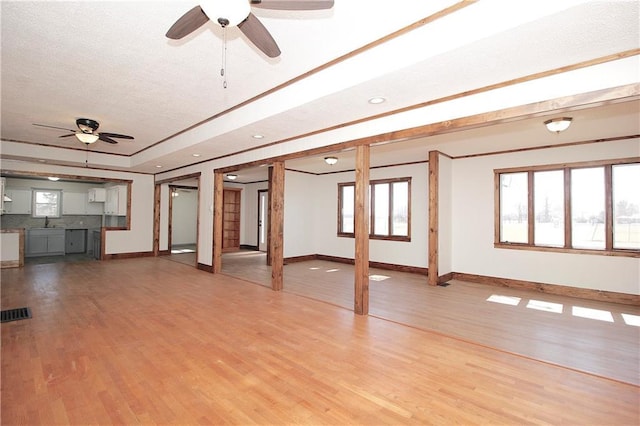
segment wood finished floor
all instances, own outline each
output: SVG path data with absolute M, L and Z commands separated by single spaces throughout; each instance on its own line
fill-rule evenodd
M 452 280 L 448 287 L 431 287 L 426 284 L 426 277 L 415 274 L 371 269 L 370 294 L 370 315 L 394 321 L 421 329 L 434 331 L 513 353 L 637 385 L 640 385 L 640 327 L 627 324 L 623 315 L 640 320 L 640 307 L 593 301 Z M 353 266 L 325 261 L 309 261 L 286 265 L 284 269 L 284 291 L 323 301 L 353 310 Z M 270 287 L 270 268 L 265 265 L 265 254 L 253 251 L 243 251 L 223 255 L 223 272 Z M 574 315 L 574 308 L 588 309 L 587 313 L 609 315 L 612 322 L 587 318 Z M 514 305 L 487 301 L 492 295 L 500 296 L 499 300 L 518 304 Z M 542 309 L 563 309 L 560 313 Z
M 214 275 L 180 263 L 155 257 L 94 262 L 35 265 L 1 271 L 2 309 L 30 306 L 33 319 L 1 324 L 2 350 L 1 421 L 3 425 L 24 424 L 341 424 L 638 424 L 640 420 L 638 387 L 517 356 L 375 317 L 358 316 L 346 309 L 287 292 L 278 292 L 225 275 Z

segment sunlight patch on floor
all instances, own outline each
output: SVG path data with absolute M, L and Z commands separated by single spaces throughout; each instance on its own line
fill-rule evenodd
M 516 306 L 520 303 L 521 299 L 521 298 L 517 297 L 498 295 L 495 294 L 490 296 L 490 297 L 486 299 L 487 301 L 497 303 L 509 305 Z
M 372 275 L 369 276 L 369 279 L 373 281 L 383 281 L 390 278 L 389 276 L 372 274 Z
M 622 313 L 621 315 L 622 315 L 624 321 L 627 325 L 636 326 L 640 327 L 640 316 L 636 315 Z
M 543 301 L 531 299 L 528 303 L 526 307 L 532 309 L 556 313 L 563 313 L 563 305 L 561 304 Z
M 587 308 L 576 306 L 572 306 L 572 312 L 573 316 L 591 319 L 609 322 L 614 322 L 613 316 L 609 311 Z

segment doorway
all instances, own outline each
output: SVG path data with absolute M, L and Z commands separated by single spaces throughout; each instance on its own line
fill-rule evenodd
M 154 213 L 154 253 L 167 259 L 192 266 L 198 267 L 198 247 L 200 192 L 200 173 L 192 174 L 156 182 L 154 197 L 155 208 Z
M 268 202 L 268 190 L 258 190 L 258 197 L 258 250 L 262 252 L 267 252 L 268 244 L 268 217 L 269 213 Z
M 193 187 L 169 185 L 170 201 L 169 243 L 169 247 L 171 254 L 178 262 L 195 265 L 196 261 L 197 239 L 197 229 L 198 189 Z

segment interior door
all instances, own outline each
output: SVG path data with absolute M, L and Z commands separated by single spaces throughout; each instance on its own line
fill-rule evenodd
M 258 250 L 266 253 L 268 245 L 267 240 L 268 216 L 269 212 L 268 205 L 268 190 L 261 190 L 257 193 L 259 194 L 258 207 Z

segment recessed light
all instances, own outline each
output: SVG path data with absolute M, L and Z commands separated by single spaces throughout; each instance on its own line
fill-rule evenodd
M 160 165 L 157 165 L 154 167 L 158 168 L 162 168 L 164 166 Z
M 49 175 L 48 180 L 53 181 L 57 181 L 61 178 L 58 177 L 50 176 Z
M 191 155 L 194 157 L 200 157 L 201 155 L 202 154 L 195 153 Z
M 264 137 L 263 135 L 259 134 L 254 134 L 252 137 L 255 139 L 263 139 Z
M 38 161 L 42 163 L 45 163 L 47 161 L 43 159 L 39 159 Z
M 368 100 L 368 103 L 373 104 L 380 104 L 385 102 L 387 100 L 383 97 L 377 96 L 378 97 L 373 97 Z

